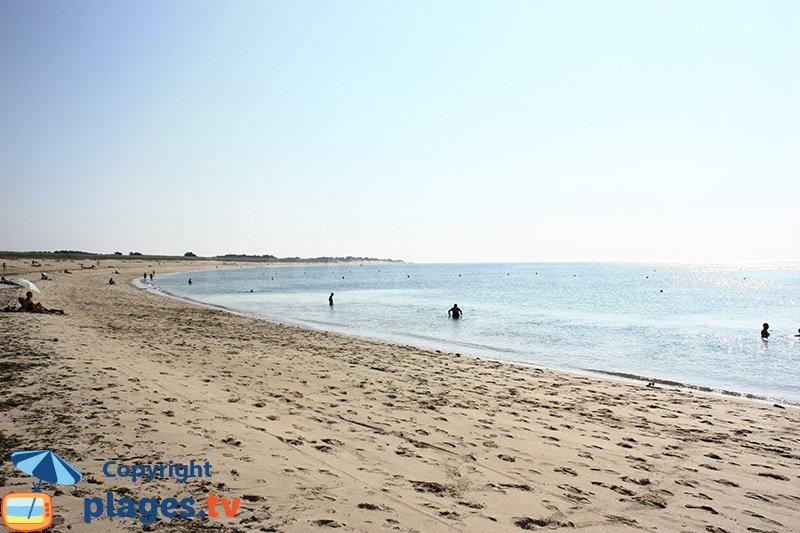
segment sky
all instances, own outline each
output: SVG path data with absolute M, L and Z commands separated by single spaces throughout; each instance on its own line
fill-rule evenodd
M 800 261 L 800 1 L 398 1 L 26 1 L 0 1 L 0 189 L 5 200 L 0 216 L 0 250 L 66 250 L 158 254 L 271 254 L 281 257 L 364 256 L 426 262 L 575 261 Z

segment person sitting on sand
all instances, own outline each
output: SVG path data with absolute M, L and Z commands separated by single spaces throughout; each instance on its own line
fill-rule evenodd
M 32 292 L 28 291 L 25 298 L 20 297 L 18 300 L 21 306 L 20 311 L 27 312 L 33 311 L 34 304 L 32 298 Z
M 769 323 L 763 323 L 763 328 L 761 332 L 761 338 L 765 340 L 767 340 L 770 335 L 770 332 L 768 331 L 769 327 Z
M 462 315 L 462 311 L 458 306 L 457 304 L 454 304 L 452 308 L 448 310 L 448 317 L 452 317 L 454 319 L 460 319 Z
M 26 294 L 26 298 L 19 297 L 18 300 L 21 306 L 20 311 L 25 312 L 57 314 L 65 314 L 63 310 L 57 309 L 47 309 L 40 303 L 34 303 L 32 299 L 32 292 L 28 291 Z
M 115 282 L 113 277 L 111 277 L 108 282 L 109 285 L 115 285 Z
M 14 285 L 13 284 L 13 283 L 7 280 L 6 279 L 3 275 L 1 278 L 0 276 L 0 284 Z

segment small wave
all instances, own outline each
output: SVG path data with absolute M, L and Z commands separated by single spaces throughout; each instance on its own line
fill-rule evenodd
M 734 391 L 718 388 L 698 385 L 659 378 L 649 377 L 623 372 L 594 369 L 581 369 L 587 372 L 594 374 L 614 377 L 637 382 L 646 382 L 686 390 L 691 390 L 734 397 L 738 397 L 769 402 L 773 402 L 777 401 L 784 404 L 800 407 L 800 402 L 795 402 L 768 396 Z

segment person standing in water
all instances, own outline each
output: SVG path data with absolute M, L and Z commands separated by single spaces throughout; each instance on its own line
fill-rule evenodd
M 770 335 L 770 332 L 768 331 L 769 327 L 769 323 L 763 323 L 763 328 L 761 332 L 761 337 L 763 340 L 767 340 Z
M 458 306 L 457 304 L 454 304 L 452 308 L 448 310 L 448 317 L 452 317 L 454 319 L 460 319 L 462 315 L 462 311 Z
M 329 305 L 332 306 L 334 305 L 334 299 L 333 301 L 334 293 L 332 292 L 329 297 Z

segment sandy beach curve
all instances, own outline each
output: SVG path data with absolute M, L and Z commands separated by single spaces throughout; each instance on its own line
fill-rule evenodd
M 340 531 L 471 532 L 571 529 L 581 531 L 800 531 L 800 411 L 795 407 L 594 378 L 360 339 L 245 317 L 165 297 L 133 287 L 130 281 L 154 270 L 159 273 L 219 267 L 214 263 L 102 261 L 95 269 L 81 269 L 76 262 L 50 262 L 38 269 L 13 260 L 5 272 L 38 281 L 38 272 L 46 269 L 52 279 L 40 283 L 43 305 L 65 309 L 67 316 L 3 313 L 0 322 L 2 385 L 0 389 L 0 483 L 5 491 L 29 489 L 31 481 L 8 461 L 11 450 L 50 448 L 85 473 L 80 484 L 52 489 L 55 519 L 52 531 L 315 531 L 333 527 Z M 133 518 L 99 516 L 86 523 L 86 499 L 110 494 L 134 498 L 216 494 L 240 500 L 234 517 L 159 519 L 150 525 Z M 213 476 L 186 480 L 158 479 L 144 483 L 104 475 L 105 463 L 150 464 L 197 459 L 213 464 Z M 6 287 L 0 295 L 11 301 L 15 289 Z

